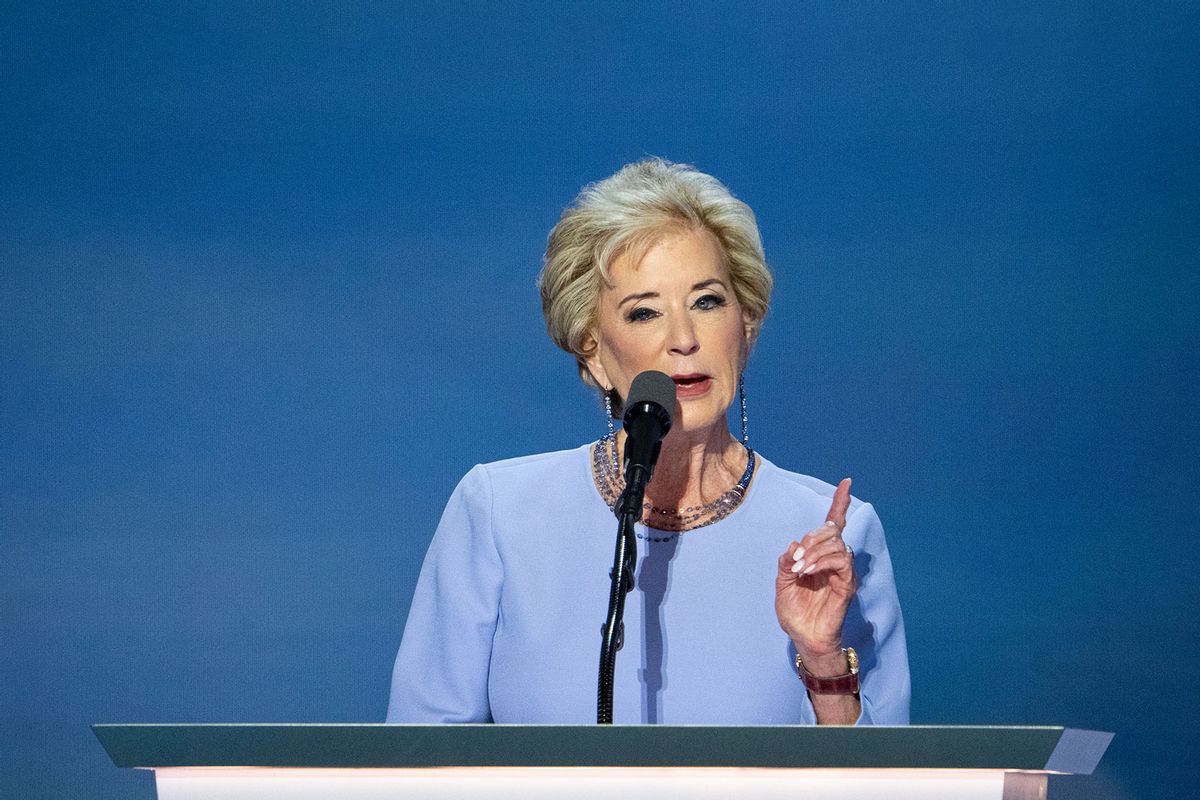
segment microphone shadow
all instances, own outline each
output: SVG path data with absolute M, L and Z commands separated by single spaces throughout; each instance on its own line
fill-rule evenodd
M 667 648 L 664 631 L 664 605 L 670 586 L 670 569 L 681 539 L 678 535 L 648 529 L 638 535 L 645 548 L 640 558 L 636 584 L 643 596 L 643 661 L 639 676 L 643 689 L 642 718 L 644 723 L 655 724 L 660 722 L 662 714 L 662 693 L 665 687 L 665 660 Z

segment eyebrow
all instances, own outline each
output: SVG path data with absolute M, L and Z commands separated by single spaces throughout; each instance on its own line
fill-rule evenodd
M 659 297 L 659 293 L 655 292 L 642 292 L 628 295 L 618 303 L 618 308 L 630 301 Z M 696 284 L 691 287 L 690 291 L 695 291 L 715 285 L 728 290 L 724 282 L 717 278 L 711 278 Z

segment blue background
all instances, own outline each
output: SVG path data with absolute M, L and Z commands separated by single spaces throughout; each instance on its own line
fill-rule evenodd
M 1079 3 L 841 5 L 441 4 L 6 4 L 0 28 L 0 533 L 0 752 L 0 796 L 154 796 L 149 774 L 114 769 L 87 727 L 98 721 L 381 721 L 391 668 L 422 555 L 453 484 L 473 463 L 580 444 L 602 433 L 597 405 L 544 334 L 534 284 L 547 232 L 580 186 L 648 153 L 693 163 L 719 177 L 756 209 L 779 289 L 747 378 L 753 441 L 775 463 L 833 481 L 848 473 L 885 520 L 908 626 L 916 723 L 1057 723 L 1118 733 L 1096 776 L 1052 781 L 1052 797 L 1129 798 L 1191 785 L 1197 667 L 1197 327 L 1200 179 L 1197 6 Z

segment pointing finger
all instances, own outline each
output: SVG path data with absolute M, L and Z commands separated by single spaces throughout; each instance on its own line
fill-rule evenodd
M 839 484 L 835 492 L 830 510 L 827 519 L 827 525 L 831 525 L 840 529 L 844 528 L 846 521 L 846 515 L 850 502 L 850 496 L 851 478 L 845 478 Z

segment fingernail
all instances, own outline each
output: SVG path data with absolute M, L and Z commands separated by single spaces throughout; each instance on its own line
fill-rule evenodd
M 797 547 L 793 557 L 795 561 L 799 561 L 803 558 L 805 551 L 804 547 Z
M 836 523 L 834 520 L 830 519 L 825 521 L 825 525 L 831 527 L 836 527 Z
M 803 570 L 803 574 L 808 574 L 812 572 L 815 568 L 817 564 L 813 563 Z
M 793 565 L 792 570 L 795 573 L 800 572 L 805 566 L 805 562 L 802 560 L 797 562 Z

